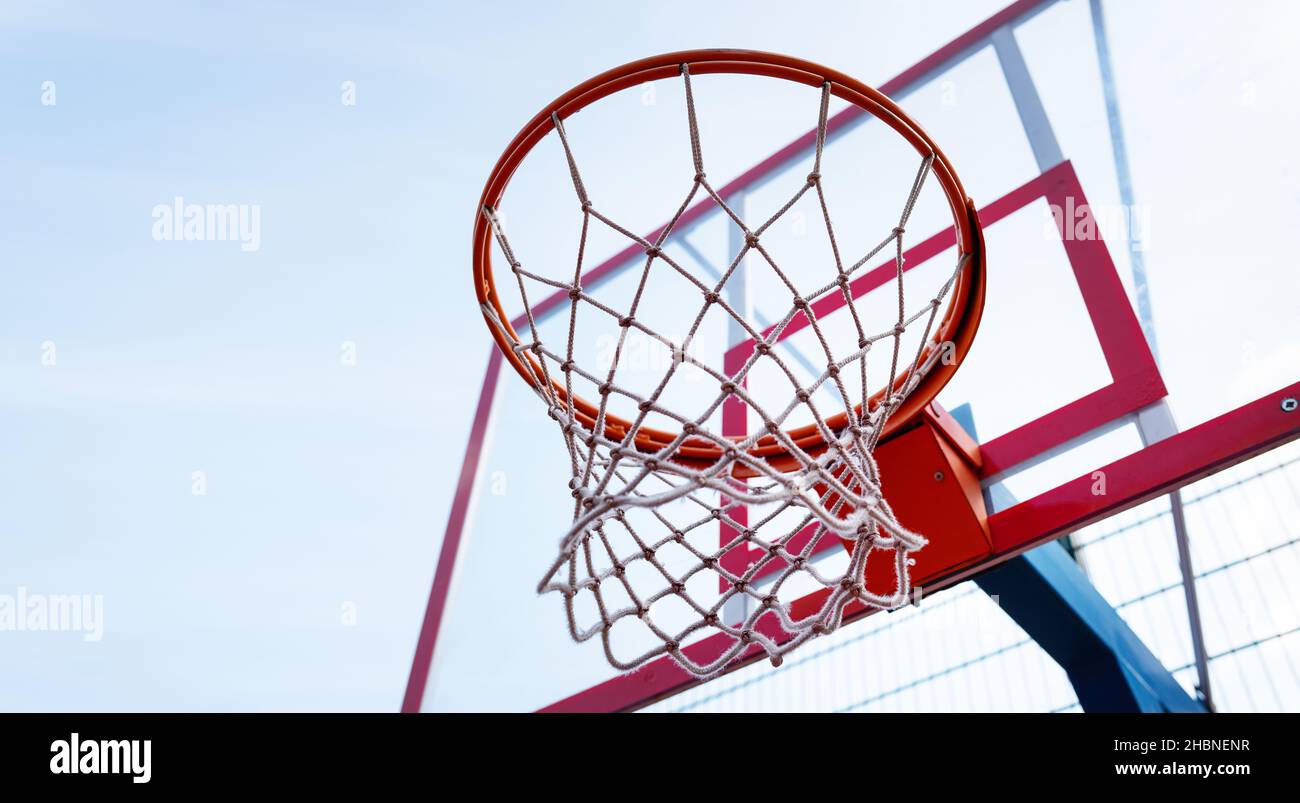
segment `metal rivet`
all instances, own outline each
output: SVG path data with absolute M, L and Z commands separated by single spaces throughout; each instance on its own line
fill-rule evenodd
M 1296 398 L 1292 397 L 1287 397 L 1282 400 L 1281 405 L 1281 409 L 1285 412 L 1294 412 L 1300 405 Z
M 941 471 L 936 471 L 933 478 L 937 481 L 942 481 L 944 478 L 944 473 Z

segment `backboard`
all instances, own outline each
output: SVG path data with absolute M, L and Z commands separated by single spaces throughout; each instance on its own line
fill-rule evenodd
M 1218 173 L 1202 157 L 1250 154 L 1258 130 L 1300 134 L 1295 114 L 1262 98 L 1283 91 L 1276 51 L 1252 41 L 1271 34 L 1234 18 L 1219 30 L 1235 72 L 1229 78 L 1202 51 L 1141 52 L 1129 30 L 1143 30 L 1143 9 L 1115 9 L 1104 25 L 1099 4 L 1020 0 L 944 44 L 877 87 L 909 111 L 948 154 L 977 206 L 988 251 L 989 293 L 982 326 L 967 360 L 937 398 L 940 406 L 977 422 L 981 479 L 989 514 L 989 549 L 961 566 L 933 566 L 918 580 L 925 598 L 1012 557 L 1163 495 L 1297 437 L 1300 418 L 1284 401 L 1296 397 L 1300 341 L 1293 280 L 1276 265 L 1296 225 L 1268 217 L 1295 200 L 1296 164 L 1249 165 Z M 566 453 L 543 405 L 494 350 L 488 360 L 403 710 L 632 710 L 690 689 L 696 682 L 665 661 L 618 676 L 595 644 L 569 641 L 559 601 L 534 590 L 572 516 Z M 738 216 L 763 220 L 777 210 L 810 169 L 818 93 L 761 81 L 712 82 L 698 79 L 701 145 L 709 174 Z M 650 239 L 674 212 L 685 188 L 664 179 L 692 163 L 680 82 L 668 80 L 630 87 L 565 124 L 591 195 L 616 199 L 619 222 Z M 838 246 L 849 255 L 866 254 L 893 226 L 918 164 L 884 126 L 843 103 L 831 103 L 824 171 L 831 213 L 845 225 Z M 568 163 L 557 142 L 518 172 L 499 212 L 517 249 L 561 275 L 573 271 L 577 240 Z M 927 186 L 907 223 L 903 257 L 922 295 L 944 283 L 955 239 L 940 195 Z M 706 273 L 720 274 L 739 248 L 740 229 L 714 208 L 676 229 L 663 248 Z M 609 229 L 587 240 L 583 282 L 629 300 L 638 292 L 637 250 Z M 772 250 L 809 263 L 830 258 L 817 207 L 797 206 L 764 236 Z M 772 274 L 744 265 L 730 298 L 760 328 L 779 317 Z M 652 383 L 675 356 L 651 339 L 632 340 L 622 360 L 634 379 Z M 658 329 L 679 331 L 690 323 L 681 288 L 657 288 L 644 302 Z M 707 321 L 691 347 L 714 361 L 746 342 L 748 335 L 720 319 Z M 815 375 L 818 342 L 805 330 L 792 332 L 779 344 L 792 363 Z M 855 289 L 866 316 L 887 321 L 892 300 L 864 277 Z M 536 320 L 515 322 L 561 338 L 569 309 L 558 301 Z M 607 359 L 616 336 L 605 331 L 576 344 L 596 365 Z M 868 57 L 831 65 L 871 82 L 880 78 Z M 1262 220 L 1220 202 L 1238 196 L 1256 200 Z M 848 314 L 833 306 L 822 311 L 829 327 L 848 328 Z M 819 559 L 844 560 L 843 551 L 827 543 Z M 699 388 L 686 381 L 676 391 L 685 404 Z M 1232 109 L 1222 115 L 1200 111 L 1206 104 Z

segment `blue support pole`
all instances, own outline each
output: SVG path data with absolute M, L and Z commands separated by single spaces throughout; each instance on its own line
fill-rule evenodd
M 1085 712 L 1204 712 L 1206 708 L 1187 693 L 1099 593 L 1060 544 L 1053 541 L 977 576 L 974 581 L 987 593 L 998 598 L 999 605 L 1065 670 Z
M 1084 712 L 1206 712 L 1205 706 L 1187 693 L 1095 588 L 1077 564 L 1057 541 L 1034 549 L 974 577 L 975 582 L 1066 671 Z M 970 405 L 964 405 L 950 412 L 973 436 L 975 429 Z

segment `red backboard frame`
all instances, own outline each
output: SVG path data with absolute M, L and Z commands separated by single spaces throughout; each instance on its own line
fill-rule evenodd
M 1111 378 L 1111 382 L 980 446 L 981 479 L 999 475 L 1158 401 L 1166 395 L 1164 383 L 1105 242 L 1099 237 L 1079 240 L 1060 228 L 1061 242 Z M 1057 208 L 1087 208 L 1087 200 L 1071 162 L 1065 161 L 978 211 L 985 230 L 1040 199 Z M 950 228 L 931 236 L 904 253 L 905 270 L 912 271 L 954 245 L 954 231 Z M 849 285 L 854 298 L 860 297 L 893 279 L 895 268 L 892 261 L 863 274 Z M 750 554 L 737 547 L 723 557 L 725 568 L 742 574 L 750 562 L 763 556 L 761 551 L 750 547 Z M 812 305 L 815 316 L 821 320 L 847 304 L 841 295 L 831 293 Z M 724 363 L 729 369 L 743 364 L 754 348 L 752 339 L 733 346 Z M 728 434 L 747 433 L 744 405 L 736 405 Z M 784 340 L 808 325 L 801 312 L 788 324 L 777 340 Z M 814 554 L 840 548 L 838 539 L 828 536 L 816 548 Z M 780 568 L 769 563 L 757 576 L 761 578 Z M 721 542 L 729 542 L 735 534 L 723 531 Z M 807 542 L 794 541 L 795 549 Z

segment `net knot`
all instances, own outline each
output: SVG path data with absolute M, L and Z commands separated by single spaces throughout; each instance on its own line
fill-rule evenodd
M 650 257 L 653 258 L 660 256 L 662 252 L 660 248 L 656 246 L 652 245 L 645 249 L 645 254 Z
M 901 237 L 905 232 L 905 228 L 902 226 L 897 226 L 892 229 L 894 235 Z
M 807 186 L 813 186 L 820 180 L 821 176 L 820 172 L 815 171 L 808 174 L 807 179 Z
M 704 182 L 706 178 L 706 172 L 700 171 L 695 174 L 694 178 L 695 182 L 700 183 Z
M 746 230 L 745 233 L 745 239 L 746 245 L 752 248 L 758 246 L 759 242 L 759 238 L 758 235 L 751 231 Z

